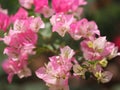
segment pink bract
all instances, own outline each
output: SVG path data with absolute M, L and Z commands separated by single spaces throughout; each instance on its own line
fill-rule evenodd
M 19 0 L 20 5 L 25 8 L 27 9 L 31 9 L 33 2 L 33 0 Z
M 5 32 L 8 27 L 9 27 L 10 23 L 10 17 L 8 15 L 1 12 L 0 13 L 0 30 L 3 30 Z
M 34 0 L 35 12 L 39 12 L 37 13 L 41 12 L 42 9 L 46 6 L 48 6 L 48 0 Z
M 3 62 L 2 66 L 4 70 L 8 74 L 8 80 L 10 84 L 12 82 L 12 79 L 14 75 L 16 74 L 21 78 L 24 76 L 24 77 L 30 76 L 31 75 L 31 71 L 30 70 L 28 70 L 28 68 L 26 67 L 26 62 L 24 62 L 21 60 L 21 61 L 13 61 L 12 59 L 8 59 L 8 60 L 6 60 Z M 23 74 L 21 74 L 21 71 L 24 70 L 24 73 Z M 25 73 L 26 72 L 26 73 Z M 21 76 L 22 75 L 22 76 Z
M 75 21 L 75 17 L 74 19 L 73 15 L 69 15 L 62 13 L 57 13 L 57 14 L 52 16 L 50 20 L 51 24 L 53 25 L 52 30 L 53 32 L 57 32 L 59 35 L 63 37 L 67 31 L 68 32 L 70 29 L 70 24 L 74 22 Z
M 112 52 L 112 51 L 115 47 L 115 45 L 113 43 L 109 42 L 107 42 L 106 37 L 100 37 L 98 38 L 94 39 L 96 40 L 86 40 L 82 41 L 80 45 L 81 45 L 81 48 L 83 52 L 84 58 L 87 60 L 102 60 L 104 58 L 108 57 Z
M 69 90 L 68 81 L 68 79 L 70 75 L 70 71 L 73 65 L 72 63 L 73 59 L 72 61 L 73 56 L 72 58 L 73 54 L 74 56 L 74 51 L 69 47 L 67 46 L 63 48 L 61 48 L 61 52 L 60 56 L 53 56 L 49 58 L 50 62 L 44 67 L 39 68 L 36 72 L 37 77 L 40 77 L 38 78 L 43 79 L 50 88 L 49 90 L 53 90 L 51 89 L 55 90 L 60 89 L 65 90 Z M 64 51 L 67 50 L 64 54 L 63 50 Z M 71 56 L 68 56 L 69 53 Z
M 73 39 L 78 40 L 83 37 L 84 38 L 94 39 L 96 35 L 100 36 L 100 33 L 98 29 L 97 24 L 93 21 L 89 21 L 85 18 L 83 19 L 82 19 L 79 21 L 71 24 L 69 33 Z
M 35 17 L 37 18 L 31 18 L 30 23 L 31 21 L 30 25 L 30 29 L 34 32 L 38 32 L 40 29 L 41 28 L 45 28 L 45 24 L 44 23 L 40 17 Z
M 15 20 L 20 19 L 24 19 L 28 18 L 28 12 L 24 9 L 21 7 L 20 7 L 16 14 L 11 17 L 11 22 L 15 22 Z
M 63 13 L 74 11 L 81 5 L 83 5 L 87 4 L 87 2 L 83 0 L 52 0 L 52 6 L 56 13 L 61 12 L 65 12 Z

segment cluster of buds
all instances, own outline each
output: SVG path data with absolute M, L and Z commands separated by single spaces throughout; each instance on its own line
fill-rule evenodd
M 77 52 L 72 49 L 68 46 L 66 46 L 60 49 L 60 54 L 56 56 L 49 57 L 49 62 L 42 67 L 35 71 L 37 77 L 43 80 L 49 88 L 49 90 L 69 90 L 69 88 L 68 81 L 71 76 L 80 76 L 80 78 L 86 78 L 86 73 L 89 73 L 90 77 L 95 77 L 99 82 L 106 83 L 110 81 L 112 77 L 112 73 L 108 71 L 105 71 L 104 68 L 107 67 L 108 61 L 118 55 L 118 49 L 114 44 L 114 43 L 107 41 L 105 36 L 101 36 L 100 32 L 97 25 L 94 21 L 90 21 L 85 18 L 81 19 L 81 14 L 83 10 L 82 6 L 86 5 L 88 3 L 84 0 L 52 0 L 50 6 L 48 0 L 19 0 L 20 5 L 27 9 L 31 9 L 33 5 L 34 6 L 34 10 L 36 14 L 36 17 L 32 16 L 28 16 L 28 12 L 24 9 L 20 8 L 16 14 L 10 16 L 1 9 L 0 12 L 0 30 L 1 28 L 4 32 L 9 27 L 10 27 L 8 32 L 6 32 L 4 37 L 0 39 L 2 41 L 8 46 L 4 49 L 4 54 L 5 54 L 9 57 L 3 63 L 3 68 L 8 75 L 8 81 L 11 82 L 14 75 L 16 74 L 21 78 L 26 77 L 31 75 L 31 71 L 28 67 L 28 63 L 29 55 L 34 55 L 36 54 L 35 50 L 38 38 L 37 34 L 40 29 L 45 27 L 45 25 L 39 15 L 39 14 L 44 16 L 42 17 L 49 19 L 50 22 L 52 26 L 52 33 L 56 32 L 62 37 L 64 37 L 67 32 L 70 35 L 72 39 L 76 41 L 80 40 L 80 45 L 79 43 L 80 49 L 76 51 L 78 51 L 83 53 L 83 55 L 80 63 L 75 56 L 76 56 Z

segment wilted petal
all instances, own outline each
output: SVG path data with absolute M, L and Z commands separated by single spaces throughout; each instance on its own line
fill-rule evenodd
M 101 82 L 104 83 L 105 83 L 109 82 L 112 78 L 113 74 L 112 73 L 108 71 L 104 71 L 102 74 Z

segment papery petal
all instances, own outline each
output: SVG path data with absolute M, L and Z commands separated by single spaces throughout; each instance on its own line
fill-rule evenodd
M 12 22 L 15 22 L 15 20 L 20 19 L 26 19 L 28 16 L 28 12 L 24 9 L 21 7 L 20 7 L 15 15 L 12 16 L 11 19 Z
M 108 71 L 104 71 L 102 74 L 101 82 L 104 83 L 105 83 L 109 82 L 112 78 L 113 74 L 112 73 Z
M 32 75 L 32 74 L 31 70 L 27 67 L 25 67 L 27 66 L 23 67 L 23 69 L 19 71 L 17 75 L 19 76 L 19 78 L 27 77 Z
M 64 58 L 67 59 L 71 59 L 75 53 L 73 49 L 72 50 L 69 46 L 65 46 L 67 47 L 61 48 L 61 56 L 64 60 Z
M 34 0 L 35 12 L 39 12 L 37 13 L 41 12 L 41 11 L 44 6 L 48 6 L 48 0 Z
M 8 27 L 9 27 L 10 23 L 10 17 L 8 15 L 1 12 L 0 13 L 0 30 L 3 30 L 5 32 Z
M 25 8 L 27 9 L 31 9 L 33 2 L 33 0 L 19 0 L 20 5 Z
M 50 75 L 49 76 L 49 72 L 48 75 L 46 72 L 46 68 L 42 67 L 40 68 L 35 72 L 38 78 L 39 77 L 41 79 L 42 79 L 47 83 L 52 84 L 56 84 L 57 80 L 56 78 Z
M 102 49 L 105 47 L 106 41 L 106 37 L 101 37 L 97 39 L 93 42 L 94 46 L 93 48 Z
M 30 27 L 32 31 L 37 32 L 38 32 L 40 28 L 45 28 L 45 24 L 44 23 L 40 17 L 35 17 L 37 18 L 34 18 L 31 20 Z

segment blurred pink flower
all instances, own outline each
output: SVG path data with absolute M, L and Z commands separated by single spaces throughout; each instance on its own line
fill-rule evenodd
M 31 9 L 33 2 L 33 0 L 19 0 L 20 5 L 25 8 L 27 9 Z
M 37 77 L 40 77 L 38 78 L 43 79 L 50 88 L 49 90 L 55 90 L 60 89 L 65 90 L 69 90 L 68 81 L 68 79 L 70 75 L 70 71 L 73 65 L 72 63 L 73 59 L 72 61 L 73 57 L 72 56 L 74 55 L 74 51 L 70 48 L 67 46 L 61 49 L 61 53 L 60 56 L 53 56 L 49 58 L 50 62 L 46 65 L 44 66 L 46 67 L 40 67 L 36 72 Z M 63 51 L 65 51 L 66 50 L 65 54 Z
M 40 17 L 34 17 L 36 18 L 32 18 L 30 22 L 30 29 L 35 32 L 37 33 L 40 29 L 41 28 L 45 28 L 45 24 L 44 23 Z
M 64 68 L 61 68 L 60 64 L 57 68 L 56 66 L 59 64 L 56 65 L 50 62 L 49 62 L 47 66 L 45 67 L 47 68 L 43 67 L 39 68 L 36 72 L 37 77 L 44 80 L 49 87 L 51 88 L 55 87 L 54 88 L 56 87 L 56 89 L 66 87 L 64 86 L 68 86 L 68 79 L 69 73 L 62 70 Z
M 72 49 L 68 46 L 65 47 L 60 49 L 61 53 L 60 56 L 65 59 L 71 59 L 75 53 L 73 49 Z
M 97 24 L 93 21 L 89 21 L 85 18 L 83 19 L 82 19 L 79 21 L 71 24 L 70 28 L 69 33 L 73 39 L 78 40 L 83 37 L 84 38 L 94 39 L 95 38 L 95 34 L 96 35 L 100 36 L 100 33 L 98 29 Z
M 47 6 L 44 6 L 41 11 L 40 13 L 44 15 L 45 18 L 47 18 L 51 17 L 54 13 L 53 9 Z
M 21 78 L 26 77 L 31 75 L 31 71 L 25 66 L 27 65 L 25 61 L 26 60 L 22 61 L 22 59 L 19 61 L 14 61 L 11 59 L 7 59 L 9 60 L 5 60 L 2 65 L 3 69 L 8 75 L 8 80 L 10 84 L 12 81 L 13 76 L 16 74 L 20 77 L 18 78 Z M 24 71 L 24 72 L 21 71 L 25 70 Z
M 70 29 L 70 24 L 74 22 L 75 21 L 75 17 L 74 19 L 73 15 L 68 15 L 61 13 L 57 13 L 57 14 L 52 16 L 50 20 L 51 24 L 53 25 L 52 30 L 53 32 L 57 32 L 59 35 L 63 37 L 67 31 L 68 32 Z
M 11 16 L 11 22 L 14 22 L 18 19 L 24 19 L 28 18 L 28 13 L 25 9 L 24 10 L 21 6 L 18 11 L 17 11 L 15 15 Z
M 41 12 L 41 11 L 45 6 L 48 7 L 48 0 L 34 0 L 35 12 L 39 12 L 37 13 Z
M 8 45 L 12 47 L 14 47 L 18 48 L 24 45 L 25 44 L 29 44 L 30 43 L 34 45 L 37 43 L 37 34 L 34 32 L 30 30 L 28 30 L 25 32 L 20 32 L 22 33 L 18 32 L 14 31 L 15 30 L 9 30 L 11 31 L 7 34 L 9 35 L 6 35 L 3 39 L 4 42 Z
M 29 25 L 29 23 L 28 19 L 16 19 L 14 22 L 13 26 L 13 30 L 17 32 L 17 33 L 20 32 L 18 33 L 23 32 L 24 32 L 28 29 Z
M 84 58 L 87 60 L 102 60 L 103 58 L 107 58 L 112 52 L 112 51 L 115 47 L 115 45 L 113 43 L 109 42 L 107 42 L 106 37 L 100 37 L 98 38 L 94 39 L 96 40 L 86 40 L 82 41 L 80 45 L 81 45 L 81 48 L 83 52 Z
M 8 15 L 1 12 L 0 13 L 0 30 L 3 30 L 5 32 L 9 26 L 10 24 L 10 17 Z
M 83 5 L 87 4 L 87 2 L 83 0 L 52 0 L 52 7 L 55 11 L 56 13 L 61 12 L 66 12 L 64 13 L 71 11 L 69 12 L 74 11 L 81 5 Z

